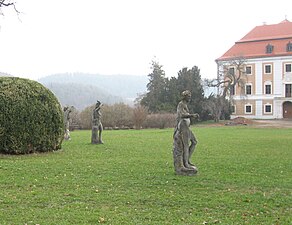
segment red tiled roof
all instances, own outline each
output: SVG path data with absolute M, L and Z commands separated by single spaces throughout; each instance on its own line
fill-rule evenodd
M 292 52 L 287 52 L 286 49 L 287 43 L 292 42 L 292 22 L 285 20 L 278 24 L 257 26 L 241 39 L 234 44 L 228 51 L 216 60 L 227 60 L 231 58 L 238 57 L 240 56 L 246 58 L 253 58 L 264 57 L 279 56 L 292 55 Z M 266 53 L 266 46 L 269 44 L 274 46 L 272 53 Z

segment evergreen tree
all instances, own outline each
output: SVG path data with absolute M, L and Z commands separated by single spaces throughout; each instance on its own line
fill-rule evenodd
M 203 106 L 202 106 L 204 99 L 204 91 L 202 86 L 201 81 L 200 71 L 196 65 L 192 69 L 184 68 L 178 72 L 178 78 L 173 77 L 169 79 L 165 77 L 165 73 L 160 64 L 156 61 L 152 61 L 152 67 L 153 71 L 149 75 L 149 83 L 147 84 L 147 88 L 148 92 L 144 95 L 140 101 L 141 105 L 148 107 L 149 111 L 155 113 L 164 111 L 165 112 L 176 112 L 176 108 L 178 103 L 181 99 L 181 95 L 182 91 L 186 90 L 190 90 L 192 92 L 192 96 L 191 103 L 189 108 L 192 113 L 197 113 L 201 114 Z
M 158 62 L 153 60 L 151 69 L 153 69 L 152 73 L 148 74 L 149 80 L 149 84 L 148 82 L 147 87 L 148 93 L 141 99 L 141 104 L 149 108 L 149 111 L 156 113 L 157 112 L 165 110 L 166 96 L 167 91 L 166 90 L 166 86 L 167 80 L 165 77 L 165 72 L 162 68 L 162 66 Z
M 181 93 L 178 88 L 178 83 L 177 78 L 173 77 L 171 77 L 167 82 L 167 99 L 166 99 L 169 106 L 169 112 L 176 112 L 176 108 L 178 103 L 181 99 Z
M 204 90 L 202 85 L 200 71 L 198 67 L 194 65 L 191 69 L 185 68 L 184 68 L 178 72 L 177 85 L 177 87 L 180 94 L 183 90 L 187 90 L 191 91 L 192 95 L 191 101 L 189 105 L 189 110 L 193 113 L 197 113 L 201 114 L 202 112 L 202 107 L 204 100 Z

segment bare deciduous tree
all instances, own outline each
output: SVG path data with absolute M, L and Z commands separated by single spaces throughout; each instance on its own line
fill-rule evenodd
M 19 12 L 16 7 L 16 2 L 9 0 L 0 0 L 0 15 L 3 15 L 2 8 L 11 6 L 11 7 L 15 8 L 14 9 L 17 13 L 18 15 L 19 13 Z
M 227 100 L 232 101 L 232 96 L 236 86 L 240 87 L 240 90 L 243 91 L 244 89 L 244 85 L 246 80 L 245 75 L 246 75 L 245 66 L 246 61 L 244 57 L 240 56 L 239 57 L 235 57 L 227 62 L 221 62 L 217 61 L 218 69 L 217 79 L 205 80 L 205 85 L 209 87 L 218 87 L 216 97 L 215 95 L 211 96 L 205 105 L 205 109 L 209 111 L 212 115 L 215 121 L 218 122 L 222 116 L 224 112 L 228 111 L 229 104 Z
M 148 114 L 148 109 L 144 106 L 138 105 L 134 108 L 133 113 L 133 119 L 135 128 L 139 130 L 140 129 L 142 128 L 142 125 L 146 119 L 146 118 Z

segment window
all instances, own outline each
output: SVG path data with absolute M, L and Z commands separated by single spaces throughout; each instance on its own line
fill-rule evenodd
M 232 86 L 230 88 L 230 95 L 235 95 L 235 88 L 236 87 Z
M 252 73 L 252 67 L 250 66 L 246 66 L 246 75 L 251 75 Z
M 270 104 L 265 104 L 264 108 L 264 112 L 267 113 L 272 113 L 272 105 Z
M 245 106 L 245 114 L 251 114 L 252 112 L 252 105 L 248 105 L 250 104 L 246 105 Z
M 228 74 L 233 75 L 235 75 L 235 68 L 234 67 L 230 67 L 229 69 L 228 67 Z
M 265 94 L 271 94 L 272 93 L 271 88 L 271 84 L 265 84 Z
M 266 53 L 269 54 L 273 52 L 274 46 L 270 44 L 269 43 L 266 47 Z
M 291 64 L 285 64 L 285 72 L 287 73 L 291 73 Z
M 245 94 L 247 95 L 251 95 L 252 93 L 252 85 L 248 84 L 245 86 Z
M 231 113 L 234 114 L 236 113 L 236 109 L 235 105 L 232 105 L 231 108 Z
M 271 74 L 272 70 L 272 66 L 269 64 L 270 65 L 265 65 L 264 68 L 264 73 L 267 74 Z
M 285 84 L 285 97 L 292 97 L 292 84 Z
M 289 40 L 289 43 L 287 43 L 287 47 L 286 48 L 287 52 L 291 52 L 292 50 L 292 44 Z

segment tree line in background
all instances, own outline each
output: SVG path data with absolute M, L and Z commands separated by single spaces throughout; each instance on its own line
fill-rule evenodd
M 185 90 L 191 91 L 192 95 L 191 102 L 189 106 L 189 110 L 194 113 L 202 114 L 203 109 L 204 95 L 204 91 L 201 80 L 200 72 L 199 68 L 195 66 L 190 69 L 184 68 L 178 72 L 178 76 L 169 78 L 165 77 L 165 73 L 160 64 L 156 61 L 152 61 L 152 67 L 153 71 L 148 75 L 149 79 L 149 83 L 147 84 L 147 88 L 148 92 L 144 95 L 140 97 L 140 104 L 148 108 L 150 112 L 154 113 L 163 112 L 169 112 L 173 113 L 176 111 L 176 107 L 181 98 L 181 93 Z
M 174 127 L 175 123 L 175 114 L 171 113 L 149 113 L 147 108 L 143 106 L 139 105 L 132 107 L 124 103 L 117 103 L 113 105 L 103 105 L 101 109 L 102 113 L 102 122 L 104 129 L 130 129 L 153 128 L 159 128 L 161 129 L 169 127 Z M 75 108 L 70 115 L 70 130 L 79 129 L 92 129 L 92 114 L 94 107 L 94 105 L 85 108 L 82 112 L 78 112 Z
M 134 108 L 123 103 L 118 103 L 111 105 L 103 105 L 101 110 L 102 114 L 102 122 L 105 129 L 126 129 L 133 128 L 137 129 L 146 128 L 160 128 L 173 127 L 175 126 L 176 108 L 178 103 L 181 99 L 181 93 L 185 90 L 190 90 L 192 94 L 191 101 L 189 105 L 190 112 L 200 114 L 200 120 L 206 120 L 213 119 L 217 121 L 220 119 L 229 119 L 231 111 L 230 102 L 221 96 L 212 94 L 207 97 L 204 94 L 203 80 L 202 82 L 199 68 L 195 66 L 190 69 L 184 68 L 179 71 L 177 77 L 166 78 L 165 72 L 157 61 L 152 61 L 151 66 L 152 72 L 148 75 L 149 79 L 149 83 L 147 85 L 147 92 L 141 95 L 136 99 Z M 94 105 L 92 105 L 79 112 L 75 109 L 71 115 L 72 121 L 72 129 L 76 128 L 91 129 L 91 118 Z M 222 107 L 218 107 L 219 102 Z M 219 109 L 221 113 L 217 113 Z
M 152 73 L 149 74 L 149 82 L 147 86 L 148 92 L 139 98 L 139 103 L 143 106 L 147 107 L 151 113 L 166 112 L 171 113 L 175 113 L 178 102 L 181 100 L 181 93 L 185 90 L 191 91 L 192 95 L 189 107 L 190 112 L 200 114 L 200 120 L 205 120 L 214 119 L 215 121 L 219 121 L 219 119 L 230 119 L 231 107 L 230 102 L 226 98 L 225 94 L 222 100 L 219 94 L 212 94 L 206 97 L 204 93 L 204 85 L 211 87 L 215 87 L 214 83 L 209 86 L 210 82 L 203 82 L 200 74 L 200 70 L 197 66 L 193 66 L 191 69 L 183 68 L 178 72 L 178 76 L 169 78 L 165 77 L 165 73 L 160 64 L 156 61 L 152 61 Z M 219 100 L 221 101 L 220 114 L 215 110 Z M 220 82 L 217 86 L 221 86 Z

